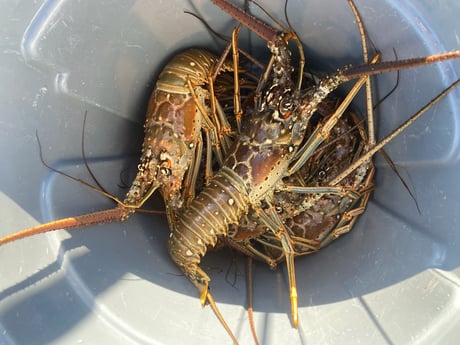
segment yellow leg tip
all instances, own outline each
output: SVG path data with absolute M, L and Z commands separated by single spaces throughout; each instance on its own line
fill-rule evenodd
M 297 328 L 298 328 L 298 298 L 297 291 L 295 287 L 293 287 L 292 286 L 290 295 L 291 303 L 291 308 L 292 322 L 294 327 Z
M 200 302 L 203 308 L 205 306 L 208 300 L 208 291 L 206 290 L 202 292 L 200 296 Z

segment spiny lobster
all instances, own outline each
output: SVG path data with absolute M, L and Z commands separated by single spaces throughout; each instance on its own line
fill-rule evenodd
M 226 118 L 212 113 L 209 92 L 205 86 L 210 82 L 210 77 L 218 63 L 218 58 L 205 50 L 197 49 L 189 49 L 175 56 L 162 70 L 149 101 L 146 119 L 144 126 L 145 134 L 140 161 L 137 174 L 123 202 L 111 196 L 119 205 L 114 209 L 95 212 L 90 214 L 64 219 L 34 227 L 2 238 L 0 244 L 10 242 L 34 234 L 65 228 L 69 229 L 93 224 L 127 219 L 137 209 L 159 188 L 166 201 L 166 213 L 170 222 L 174 222 L 174 213 L 193 198 L 194 184 L 201 158 L 202 144 L 201 131 L 205 130 L 209 147 L 207 154 L 211 155 L 211 149 L 218 150 L 217 136 L 228 135 Z M 220 71 L 228 71 L 232 69 L 232 65 L 224 61 L 220 67 Z M 221 152 L 217 151 L 219 156 L 223 156 Z M 217 133 L 217 127 L 222 131 Z
M 375 58 L 370 65 L 340 69 L 337 74 L 325 78 L 304 93 L 300 93 L 301 77 L 295 86 L 291 76 L 293 69 L 290 62 L 290 52 L 286 43 L 293 37 L 297 41 L 295 33 L 283 33 L 279 35 L 275 30 L 231 4 L 223 1 L 212 1 L 268 42 L 267 44 L 272 56 L 265 75 L 271 74 L 265 82 L 262 98 L 253 111 L 247 108 L 242 130 L 231 147 L 223 166 L 204 189 L 180 216 L 170 235 L 169 250 L 173 259 L 187 277 L 198 288 L 202 305 L 213 300 L 208 289 L 210 278 L 199 266 L 201 259 L 206 253 L 209 246 L 215 246 L 219 236 L 227 237 L 230 224 L 238 224 L 239 219 L 251 209 L 280 243 L 287 263 L 293 325 L 298 326 L 297 301 L 294 267 L 294 243 L 285 225 L 273 206 L 273 198 L 276 190 L 291 190 L 288 186 L 283 185 L 282 180 L 297 172 L 311 156 L 317 147 L 328 138 L 330 131 L 337 123 L 345 108 L 369 76 L 405 67 L 412 67 L 442 60 L 460 57 L 459 51 L 428 57 L 397 61 L 377 63 Z M 319 104 L 342 83 L 359 78 L 354 88 L 347 96 L 341 107 L 322 124 L 314 130 L 311 136 L 304 143 L 304 135 Z M 352 164 L 347 173 L 358 168 L 386 143 L 386 139 L 367 154 Z M 333 187 L 347 175 L 341 174 L 329 183 L 331 187 L 329 192 L 343 194 L 343 189 Z M 312 189 L 298 187 L 294 191 L 306 193 Z M 455 87 L 460 81 L 456 81 L 449 89 Z M 392 137 L 401 132 L 403 125 Z M 300 77 L 304 72 L 300 66 Z
M 149 101 L 146 119 L 144 124 L 145 134 L 140 161 L 137 174 L 123 202 L 103 191 L 102 193 L 118 203 L 115 208 L 58 220 L 26 229 L 0 238 L 0 245 L 37 234 L 62 229 L 71 229 L 101 223 L 125 220 L 144 204 L 158 188 L 165 201 L 166 213 L 169 224 L 173 226 L 177 213 L 193 199 L 201 163 L 205 181 L 212 173 L 212 161 L 222 162 L 223 152 L 228 149 L 231 130 L 221 106 L 215 97 L 213 89 L 214 84 L 213 75 L 233 70 L 233 63 L 222 60 L 206 50 L 191 48 L 175 56 L 165 67 L 160 74 Z M 203 141 L 207 144 L 204 168 L 202 163 Z M 225 80 L 218 80 L 216 87 L 229 88 Z M 227 328 L 224 320 L 220 318 L 223 325 Z

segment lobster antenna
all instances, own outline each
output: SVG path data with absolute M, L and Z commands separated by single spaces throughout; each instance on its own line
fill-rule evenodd
M 66 177 L 87 187 L 101 194 L 114 201 L 118 204 L 120 205 L 124 205 L 124 204 L 121 200 L 107 192 L 102 188 L 99 188 L 87 182 L 57 169 L 49 165 L 45 160 L 43 156 L 43 152 L 41 143 L 38 134 L 38 132 L 36 132 L 36 137 L 39 149 L 39 153 L 40 159 L 43 165 L 48 169 L 58 174 Z
M 397 70 L 396 73 L 396 80 L 395 84 L 391 89 L 391 90 L 386 93 L 385 96 L 384 96 L 375 103 L 373 107 L 373 110 L 376 110 L 380 105 L 381 104 L 394 93 L 397 88 L 398 88 L 400 80 L 400 70 Z M 399 60 L 398 59 L 398 56 L 396 51 L 393 47 L 394 57 L 395 55 L 395 61 Z
M 192 16 L 199 20 L 211 34 L 215 36 L 223 41 L 228 42 L 230 42 L 230 38 L 227 37 L 221 34 L 211 27 L 206 21 L 206 20 L 197 14 L 187 10 L 184 10 L 184 13 Z
M 460 58 L 460 50 L 450 51 L 452 52 L 441 53 L 423 57 L 412 58 L 394 61 L 389 61 L 379 62 L 371 65 L 367 64 L 346 68 L 342 71 L 342 75 L 347 80 L 355 79 L 365 75 L 371 76 L 402 69 L 406 69 L 425 65 L 443 61 L 456 58 Z
M 100 190 L 101 191 L 105 193 L 105 195 L 109 194 L 105 188 L 101 185 L 99 181 L 94 174 L 92 170 L 89 166 L 88 162 L 86 158 L 85 147 L 85 131 L 88 112 L 86 109 L 85 111 L 82 128 L 81 143 L 81 153 L 85 167 L 93 180 L 99 188 Z
M 234 18 L 238 18 L 237 20 L 247 27 L 256 34 L 260 37 L 268 42 L 273 42 L 278 38 L 278 34 L 276 30 L 259 19 L 250 15 L 240 8 L 233 5 L 233 4 L 225 2 L 218 0 L 212 0 L 210 1 Z
M 14 241 L 38 234 L 64 229 L 72 229 L 90 225 L 113 222 L 114 221 L 119 221 L 126 212 L 126 210 L 120 207 L 116 207 L 112 209 L 94 212 L 79 216 L 66 218 L 61 219 L 26 229 L 6 236 L 0 239 L 0 246 Z

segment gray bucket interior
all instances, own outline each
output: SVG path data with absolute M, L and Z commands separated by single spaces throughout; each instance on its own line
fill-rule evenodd
M 47 163 L 83 180 L 90 180 L 81 157 L 81 140 L 84 112 L 88 112 L 85 134 L 86 152 L 93 172 L 108 190 L 122 198 L 125 191 L 120 181 L 130 182 L 137 164 L 146 102 L 160 68 L 180 49 L 195 46 L 221 51 L 222 47 L 187 10 L 200 14 L 215 30 L 229 35 L 235 22 L 208 1 L 164 1 L 84 2 L 49 0 L 32 2 L 5 1 L 0 16 L 0 162 L 0 232 L 2 236 L 35 224 L 111 207 L 112 203 L 103 196 L 46 169 L 40 161 L 36 137 L 37 131 Z M 359 344 L 452 344 L 459 336 L 460 239 L 458 213 L 460 209 L 459 156 L 459 90 L 454 91 L 386 148 L 414 193 L 421 212 L 390 168 L 379 157 L 375 194 L 353 231 L 320 252 L 296 261 L 300 314 L 300 329 L 292 329 L 285 266 L 273 272 L 260 263 L 255 266 L 254 284 L 256 329 L 263 344 Z M 0 344 L 219 344 L 231 342 L 209 307 L 201 309 L 196 290 L 179 272 L 170 259 L 166 246 L 168 227 L 163 216 L 137 214 L 126 222 L 94 226 L 83 230 L 38 236 L 0 248 Z M 384 60 L 400 59 L 459 49 L 458 1 L 356 1 L 373 43 L 382 51 Z M 362 62 L 357 26 L 346 1 L 290 0 L 288 7 L 289 18 L 304 44 L 309 66 L 328 72 L 346 64 Z M 401 72 L 398 89 L 378 108 L 378 134 L 383 137 L 457 78 L 460 60 Z M 244 261 L 228 251 L 208 254 L 202 266 L 212 277 L 212 291 L 222 313 L 242 344 L 252 343 L 246 311 Z M 376 95 L 381 98 L 396 82 L 395 72 L 377 77 Z M 263 42 L 244 31 L 241 36 L 244 47 L 253 44 L 255 54 L 266 51 Z M 259 1 L 271 13 L 283 21 L 283 2 Z M 158 198 L 148 205 L 152 208 L 162 207 Z M 363 111 L 362 95 L 354 106 Z

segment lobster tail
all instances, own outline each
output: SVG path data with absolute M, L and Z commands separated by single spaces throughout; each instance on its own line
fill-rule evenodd
M 209 246 L 213 247 L 217 241 L 217 236 L 222 235 L 227 236 L 228 225 L 238 221 L 242 214 L 246 213 L 248 209 L 248 204 L 246 191 L 241 179 L 236 173 L 229 169 L 223 167 L 214 177 L 206 188 L 195 198 L 191 204 L 177 220 L 177 222 L 171 232 L 169 240 L 169 251 L 173 260 L 184 272 L 188 276 L 193 280 L 194 273 L 190 266 L 197 267 L 202 257 L 206 252 Z

